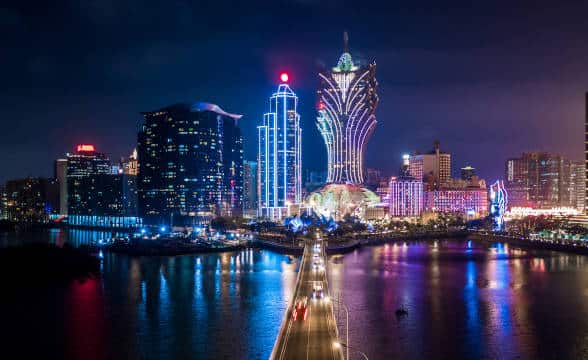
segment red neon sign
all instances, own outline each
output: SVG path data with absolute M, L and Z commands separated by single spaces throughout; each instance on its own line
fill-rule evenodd
M 77 152 L 94 152 L 95 150 L 95 149 L 94 145 L 80 144 L 81 145 L 77 145 Z

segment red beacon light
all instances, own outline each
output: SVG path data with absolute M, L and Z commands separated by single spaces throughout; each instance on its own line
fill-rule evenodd
M 285 83 L 289 81 L 289 76 L 286 72 L 280 74 L 280 78 L 281 82 Z
M 80 144 L 81 145 L 77 145 L 77 152 L 94 152 L 95 150 L 95 149 L 94 145 Z

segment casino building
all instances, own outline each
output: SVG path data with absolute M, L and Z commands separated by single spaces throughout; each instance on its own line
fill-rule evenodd
M 326 217 L 332 217 L 336 220 L 342 219 L 345 215 L 352 215 L 364 218 L 366 209 L 378 203 L 378 196 L 363 186 L 364 182 L 364 154 L 367 142 L 376 125 L 375 111 L 378 104 L 377 83 L 375 76 L 376 66 L 375 62 L 362 66 L 354 63 L 348 48 L 348 35 L 344 33 L 344 50 L 335 67 L 319 72 L 319 80 L 317 108 L 317 126 L 323 138 L 327 151 L 327 185 L 309 195 L 306 202 L 317 213 Z

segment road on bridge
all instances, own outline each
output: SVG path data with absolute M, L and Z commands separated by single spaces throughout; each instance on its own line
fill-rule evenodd
M 341 350 L 333 345 L 337 340 L 337 329 L 332 306 L 329 296 L 326 272 L 326 255 L 324 246 L 320 238 L 306 243 L 300 267 L 296 286 L 291 303 L 281 327 L 270 359 L 279 360 L 294 359 L 298 360 L 305 359 L 339 360 L 343 359 Z

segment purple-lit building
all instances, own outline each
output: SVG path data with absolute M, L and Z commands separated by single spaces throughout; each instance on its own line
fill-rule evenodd
M 422 181 L 410 178 L 402 178 L 392 177 L 389 184 L 388 198 L 389 206 L 389 215 L 392 217 L 416 217 L 421 215 L 424 209 L 424 200 L 423 183 Z
M 488 196 L 486 188 L 465 188 L 463 189 L 446 189 L 427 191 L 425 193 L 425 210 L 437 213 L 444 213 L 461 214 L 471 218 L 478 218 L 488 215 Z

